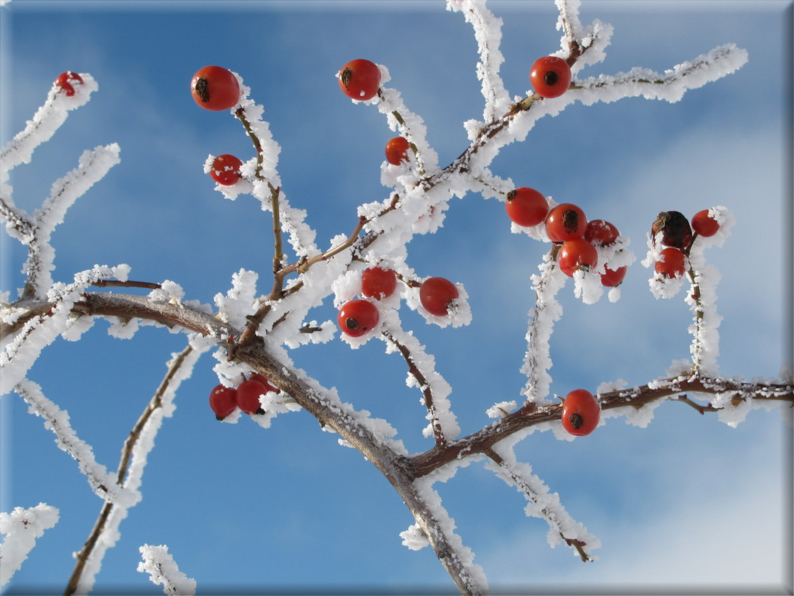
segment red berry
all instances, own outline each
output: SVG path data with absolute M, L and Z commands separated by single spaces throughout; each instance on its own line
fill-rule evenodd
M 709 214 L 709 210 L 702 210 L 694 215 L 691 221 L 692 229 L 701 236 L 706 237 L 710 237 L 717 233 L 721 225 L 713 218 Z
M 367 300 L 360 299 L 356 299 L 348 302 L 342 306 L 338 313 L 337 321 L 340 328 L 344 333 L 353 337 L 359 337 L 365 334 L 375 327 L 379 321 L 379 313 L 376 306 Z
M 605 273 L 601 274 L 601 282 L 603 287 L 618 287 L 623 281 L 627 272 L 627 267 L 623 266 L 615 270 L 610 269 L 609 267 L 605 267 Z
M 569 66 L 566 61 L 561 58 L 550 56 L 538 59 L 533 65 L 530 72 L 530 81 L 536 93 L 545 98 L 555 98 L 561 96 L 569 88 L 572 76 Z
M 691 242 L 692 234 L 690 224 L 684 215 L 676 211 L 670 211 L 666 212 L 660 212 L 656 219 L 653 223 L 651 232 L 653 241 L 655 243 L 657 234 L 662 233 L 662 237 L 661 244 L 664 246 L 675 247 L 683 250 L 687 248 Z
M 397 165 L 408 160 L 408 152 L 410 148 L 410 143 L 403 137 L 396 137 L 387 142 L 385 149 L 385 155 L 387 160 L 390 164 Z
M 615 242 L 619 235 L 617 228 L 612 224 L 604 220 L 597 219 L 588 222 L 584 235 L 583 237 L 595 245 L 607 246 Z
M 395 272 L 390 269 L 383 269 L 379 267 L 371 267 L 364 270 L 362 274 L 362 293 L 366 296 L 371 298 L 380 299 L 388 297 L 392 295 L 396 289 L 397 285 L 397 280 Z
M 506 210 L 509 218 L 518 225 L 525 227 L 529 227 L 537 225 L 545 220 L 549 210 L 548 203 L 545 197 L 539 192 L 531 188 L 526 187 L 522 187 L 511 191 L 507 194 L 506 203 Z
M 686 266 L 686 258 L 684 254 L 680 249 L 673 247 L 669 247 L 662 250 L 659 258 L 655 264 L 655 271 L 665 277 L 678 277 L 684 274 Z
M 233 412 L 237 406 L 237 389 L 231 387 L 227 387 L 223 385 L 217 385 L 212 391 L 209 397 L 209 403 L 218 420 L 223 420 Z
M 263 375 L 259 373 L 251 373 L 248 378 L 251 380 L 255 380 L 264 385 L 267 391 L 273 391 L 279 394 L 280 390 L 271 384 L 269 380 Z
M 368 60 L 362 59 L 356 59 L 344 65 L 338 74 L 339 84 L 343 92 L 348 96 L 356 100 L 369 100 L 377 94 L 379 88 L 381 77 L 380 70 L 376 64 Z
M 560 269 L 569 277 L 573 277 L 574 272 L 581 269 L 586 271 L 596 266 L 598 261 L 598 256 L 595 247 L 589 242 L 583 238 L 576 238 L 564 242 L 558 252 L 557 257 L 557 262 Z
M 191 83 L 191 89 L 194 100 L 202 108 L 213 111 L 227 110 L 238 104 L 240 97 L 240 89 L 237 77 L 228 69 L 217 66 L 206 66 L 196 72 Z
M 241 160 L 234 156 L 229 154 L 223 154 L 214 159 L 210 172 L 210 176 L 218 183 L 222 185 L 233 185 L 241 178 L 240 171 L 242 164 Z
M 550 239 L 554 242 L 562 242 L 583 236 L 587 227 L 587 220 L 584 213 L 581 208 L 573 204 L 563 203 L 552 208 L 547 217 L 545 223 L 547 233 Z
M 420 287 L 420 301 L 423 307 L 430 313 L 437 316 L 446 316 L 449 311 L 449 307 L 451 302 L 459 297 L 459 292 L 456 286 L 447 279 L 439 277 L 431 277 L 424 281 Z
M 570 391 L 563 402 L 562 413 L 562 424 L 566 431 L 575 436 L 584 436 L 590 434 L 597 427 L 600 417 L 600 405 L 594 397 L 589 391 L 582 389 Z
M 74 96 L 75 92 L 73 84 L 84 84 L 84 82 L 80 75 L 71 71 L 66 71 L 59 75 L 54 82 L 54 84 L 62 89 L 66 96 Z
M 236 402 L 242 411 L 248 415 L 264 413 L 259 400 L 260 396 L 265 394 L 270 391 L 269 386 L 266 386 L 254 378 L 249 378 L 238 386 L 237 391 Z

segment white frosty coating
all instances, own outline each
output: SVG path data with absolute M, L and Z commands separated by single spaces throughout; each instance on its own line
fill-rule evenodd
M 0 535 L 6 536 L 0 545 L 0 588 L 4 587 L 21 567 L 30 552 L 35 546 L 37 539 L 42 537 L 45 531 L 55 526 L 59 520 L 59 512 L 57 508 L 41 503 L 35 507 L 27 509 L 20 507 L 15 507 L 11 513 L 0 512 Z
M 472 25 L 477 43 L 480 60 L 477 65 L 477 76 L 482 84 L 482 93 L 485 100 L 484 119 L 486 123 L 492 122 L 502 116 L 510 108 L 510 97 L 499 74 L 499 70 L 504 59 L 500 49 L 502 34 L 501 28 L 503 24 L 502 19 L 495 17 L 485 5 L 485 0 L 464 0 L 460 2 L 448 3 L 446 8 L 462 12 L 466 21 Z
M 719 335 L 718 328 L 723 318 L 716 311 L 717 288 L 721 275 L 715 267 L 706 263 L 704 249 L 711 246 L 721 246 L 729 235 L 735 220 L 731 212 L 723 206 L 710 208 L 709 212 L 714 219 L 720 223 L 720 228 L 714 236 L 710 237 L 695 236 L 690 249 L 689 259 L 691 268 L 694 273 L 694 279 L 691 279 L 692 291 L 688 292 L 685 299 L 694 314 L 694 321 L 689 328 L 694 340 L 690 346 L 694 368 L 702 374 L 714 377 L 720 376 L 717 361 L 719 353 Z M 693 297 L 696 283 L 699 288 L 700 294 L 699 304 Z
M 350 429 L 352 434 L 359 434 L 359 428 L 365 428 L 373 435 L 376 441 L 387 446 L 399 455 L 408 455 L 408 451 L 401 440 L 394 439 L 398 432 L 385 420 L 371 417 L 371 413 L 365 410 L 357 411 L 349 404 L 341 401 L 335 388 L 327 389 L 295 365 L 284 348 L 276 344 L 270 344 L 268 335 L 265 340 L 271 353 L 284 367 L 292 372 L 301 380 L 308 385 L 312 393 L 309 397 L 331 409 L 336 412 L 339 423 L 345 425 Z
M 167 546 L 152 546 L 145 544 L 139 548 L 143 561 L 138 564 L 137 571 L 149 574 L 152 583 L 163 586 L 163 592 L 167 595 L 192 596 L 196 593 L 197 585 L 195 580 L 187 577 L 178 567 L 171 554 L 169 554 Z
M 93 317 L 84 315 L 80 316 L 72 314 L 67 321 L 67 328 L 61 335 L 62 338 L 68 341 L 79 341 L 84 333 L 93 327 L 96 319 Z
M 4 347 L 3 351 L 0 355 L 0 396 L 7 393 L 24 378 L 44 348 L 50 344 L 70 326 L 70 313 L 75 302 L 80 300 L 85 289 L 96 281 L 112 278 L 126 281 L 130 266 L 121 265 L 116 267 L 96 266 L 93 269 L 76 274 L 74 283 L 68 285 L 61 283 L 56 283 L 46 296 L 53 304 L 49 312 L 31 318 Z
M 271 391 L 259 397 L 260 403 L 265 413 L 260 415 L 255 414 L 251 416 L 258 424 L 264 428 L 269 428 L 272 421 L 277 415 L 292 412 L 302 411 L 302 407 L 290 397 L 282 392 L 277 392 Z
M 403 537 L 402 544 L 412 550 L 420 550 L 430 545 L 430 543 L 426 536 L 418 524 L 413 524 L 406 530 L 399 534 L 402 539 Z
M 244 329 L 247 323 L 246 317 L 254 313 L 257 309 L 255 302 L 257 289 L 256 285 L 259 275 L 255 272 L 241 269 L 232 276 L 232 287 L 225 296 L 219 293 L 215 296 L 214 301 L 218 309 L 218 315 L 221 320 L 238 329 Z
M 44 202 L 41 208 L 34 211 L 32 219 L 32 228 L 28 237 L 30 254 L 23 270 L 34 283 L 34 292 L 37 297 L 43 296 L 52 283 L 51 272 L 55 267 L 53 262 L 55 254 L 54 248 L 50 244 L 51 235 L 57 225 L 63 222 L 67 209 L 95 183 L 103 178 L 112 167 L 120 162 L 119 154 L 120 149 L 117 143 L 103 147 L 98 147 L 92 151 L 86 150 L 80 158 L 78 167 L 53 183 L 49 197 Z
M 553 547 L 567 540 L 578 540 L 584 543 L 583 550 L 594 559 L 590 554 L 592 550 L 600 547 L 600 541 L 586 530 L 583 524 L 572 519 L 561 503 L 557 493 L 550 493 L 548 488 L 539 477 L 533 474 L 531 466 L 517 461 L 513 450 L 514 440 L 510 438 L 494 444 L 493 449 L 502 459 L 501 464 L 488 459 L 485 466 L 506 483 L 521 492 L 528 501 L 525 511 L 527 516 L 536 517 L 546 520 L 550 527 L 547 537 L 548 544 Z
M 521 370 L 529 378 L 522 393 L 528 401 L 542 403 L 550 391 L 551 377 L 548 372 L 552 365 L 549 348 L 554 322 L 562 316 L 562 307 L 554 296 L 564 286 L 566 278 L 553 261 L 550 254 L 545 254 L 543 263 L 539 267 L 541 274 L 532 276 L 533 288 L 536 294 L 536 305 L 530 312 L 530 319 L 526 336 L 528 347 Z
M 135 319 L 107 318 L 111 323 L 108 329 L 108 334 L 113 337 L 119 339 L 132 339 L 139 329 L 140 327 L 140 319 Z
M 463 579 L 477 588 L 478 592 L 484 594 L 489 592 L 485 574 L 481 566 L 474 563 L 474 554 L 471 549 L 463 545 L 461 538 L 455 533 L 456 525 L 453 519 L 442 505 L 441 497 L 433 487 L 436 482 L 445 482 L 455 475 L 459 467 L 464 467 L 481 458 L 477 456 L 454 461 L 439 468 L 427 475 L 414 481 L 414 486 L 422 501 L 433 517 L 434 525 L 430 528 L 441 533 L 453 551 L 448 555 L 458 560 L 464 569 Z
M 69 454 L 77 461 L 80 471 L 86 476 L 93 491 L 103 499 L 126 506 L 132 506 L 140 499 L 140 495 L 117 485 L 115 476 L 107 471 L 106 467 L 95 460 L 92 447 L 80 439 L 71 427 L 69 414 L 44 396 L 39 385 L 29 380 L 21 380 L 14 389 L 28 403 L 30 413 L 40 416 L 45 420 L 45 427 L 55 433 L 58 447 Z
M 513 400 L 514 401 L 506 401 L 495 404 L 490 408 L 486 412 L 489 418 L 501 418 L 507 415 L 512 411 L 517 408 L 517 402 Z
M 452 389 L 448 382 L 435 370 L 435 357 L 426 353 L 425 348 L 416 338 L 411 331 L 403 331 L 397 312 L 390 309 L 384 316 L 383 326 L 394 339 L 408 349 L 411 360 L 424 378 L 427 385 L 419 388 L 419 381 L 409 372 L 405 383 L 410 387 L 417 387 L 423 392 L 426 388 L 431 391 L 433 403 L 426 416 L 430 423 L 422 432 L 425 437 L 433 437 L 433 424 L 437 422 L 440 426 L 445 438 L 451 440 L 455 438 L 460 434 L 461 430 L 456 417 L 452 411 L 449 399 Z M 398 352 L 396 347 L 391 341 L 386 341 L 386 353 Z M 424 396 L 421 401 L 426 408 Z
M 160 285 L 161 287 L 151 291 L 148 296 L 151 301 L 158 303 L 169 303 L 175 305 L 181 305 L 183 299 L 185 295 L 183 288 L 175 282 L 169 280 L 165 280 Z
M 719 420 L 734 428 L 740 423 L 744 421 L 747 415 L 752 408 L 751 399 L 742 399 L 734 401 L 735 393 L 731 392 L 717 393 L 713 398 L 711 403 L 715 408 L 719 408 L 717 415 Z
M 0 152 L 0 197 L 13 206 L 10 196 L 10 187 L 6 186 L 9 172 L 18 165 L 30 162 L 35 148 L 50 139 L 67 118 L 68 112 L 84 105 L 90 98 L 90 94 L 98 89 L 98 84 L 89 73 L 79 73 L 83 80 L 83 84 L 73 84 L 74 95 L 70 97 L 60 92 L 61 88 L 54 84 L 50 90 L 46 101 L 37 111 L 31 120 L 27 121 L 25 129 L 16 135 Z
M 732 73 L 747 62 L 747 52 L 729 43 L 691 61 L 680 64 L 662 74 L 646 69 L 638 68 L 613 76 L 602 75 L 598 77 L 574 81 L 575 86 L 560 97 L 535 102 L 530 110 L 521 112 L 513 117 L 508 126 L 493 137 L 489 143 L 479 149 L 470 162 L 472 172 L 477 172 L 487 167 L 496 156 L 502 147 L 513 142 L 524 140 L 536 121 L 545 116 L 556 116 L 568 106 L 577 101 L 589 106 L 597 102 L 610 102 L 630 97 L 642 97 L 673 102 L 679 101 L 687 90 L 694 89 Z M 574 66 L 573 71 L 584 65 L 600 60 L 597 44 L 606 44 L 611 28 L 597 22 L 593 25 L 596 42 Z M 469 129 L 471 135 L 476 127 Z M 533 91 L 528 91 L 528 96 L 532 95 Z
M 214 345 L 214 340 L 192 333 L 189 337 L 189 343 L 193 349 L 183 360 L 181 366 L 175 370 L 166 389 L 161 396 L 160 406 L 152 415 L 144 426 L 134 447 L 127 476 L 123 484 L 125 490 L 134 491 L 137 495 L 141 495 L 142 476 L 150 453 L 154 446 L 155 439 L 164 418 L 172 416 L 176 408 L 174 400 L 181 383 L 191 377 L 198 359 Z M 106 520 L 104 530 L 99 536 L 90 555 L 86 560 L 85 565 L 77 586 L 77 594 L 87 594 L 92 591 L 96 576 L 100 570 L 106 551 L 114 546 L 120 537 L 119 526 L 128 514 L 129 508 L 115 505 Z M 166 365 L 170 368 L 179 354 L 174 353 L 170 362 Z
M 249 99 L 250 88 L 244 85 L 242 77 L 234 73 L 240 83 L 241 95 L 240 102 L 231 110 L 235 112 L 241 108 L 253 134 L 259 139 L 262 150 L 260 154 L 262 161 L 260 165 L 256 157 L 245 162 L 241 169 L 242 178 L 233 186 L 216 185 L 216 189 L 228 199 L 234 200 L 240 193 L 249 193 L 259 200 L 264 211 L 272 212 L 271 196 L 273 191 L 281 187 L 281 181 L 277 171 L 278 159 L 281 149 L 279 145 L 273 138 L 268 122 L 262 119 L 264 107 Z M 320 252 L 315 245 L 316 232 L 304 223 L 306 210 L 291 208 L 284 192 L 279 192 L 279 214 L 282 230 L 288 234 L 288 239 L 295 253 L 301 258 L 316 255 Z M 208 158 L 204 164 L 204 171 L 208 172 L 212 165 Z M 256 175 L 258 169 L 261 178 Z

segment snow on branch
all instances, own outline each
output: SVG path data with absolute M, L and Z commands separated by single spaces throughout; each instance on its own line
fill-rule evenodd
M 574 82 L 569 92 L 571 101 L 576 100 L 580 101 L 585 105 L 591 105 L 599 101 L 606 103 L 629 97 L 640 97 L 663 100 L 673 103 L 679 101 L 688 90 L 696 89 L 730 74 L 742 67 L 748 61 L 748 53 L 734 44 L 727 44 L 718 47 L 690 61 L 684 62 L 661 74 L 645 68 L 635 68 L 626 73 L 622 73 L 612 76 L 605 75 Z
M 145 466 L 164 418 L 172 416 L 176 408 L 174 400 L 181 383 L 191 377 L 196 363 L 202 354 L 215 343 L 211 340 L 195 334 L 190 336 L 188 345 L 182 352 L 172 354 L 172 359 L 167 363 L 168 370 L 162 382 L 127 438 L 125 442 L 119 467 L 116 473 L 115 482 L 122 484 L 124 490 L 133 491 L 139 494 Z M 88 594 L 92 591 L 96 576 L 99 572 L 106 552 L 116 544 L 120 537 L 119 526 L 128 514 L 129 506 L 107 501 L 104 505 L 92 532 L 84 546 L 76 555 L 77 562 L 66 593 Z
M 30 552 L 35 546 L 36 540 L 43 535 L 44 531 L 54 527 L 59 520 L 59 512 L 57 508 L 41 503 L 35 507 L 27 509 L 18 506 L 10 513 L 0 512 L 0 534 L 5 535 L 5 539 L 0 544 L 0 588 L 6 585 L 20 568 Z
M 130 268 L 126 265 L 120 265 L 116 267 L 96 266 L 92 269 L 76 274 L 72 284 L 56 283 L 47 294 L 48 305 L 47 310 L 30 318 L 5 346 L 0 356 L 0 395 L 6 394 L 25 377 L 43 349 L 54 341 L 62 333 L 69 328 L 72 308 L 82 300 L 85 289 L 100 280 L 112 278 L 126 280 Z
M 690 346 L 692 358 L 692 373 L 715 377 L 719 376 L 717 361 L 719 353 L 719 334 L 718 329 L 723 317 L 718 314 L 716 306 L 717 296 L 717 285 L 722 277 L 716 267 L 707 263 L 704 254 L 704 249 L 711 246 L 721 246 L 729 234 L 736 219 L 726 207 L 719 206 L 709 210 L 713 217 L 720 225 L 718 232 L 711 237 L 695 236 L 689 250 L 689 265 L 688 275 L 691 285 L 691 291 L 686 294 L 685 301 L 689 304 L 695 318 L 689 329 L 694 338 Z
M 139 548 L 143 561 L 138 564 L 137 571 L 144 573 L 148 573 L 152 582 L 157 585 L 162 585 L 164 594 L 171 596 L 193 596 L 196 592 L 197 584 L 195 580 L 187 577 L 178 567 L 171 554 L 168 554 L 168 546 L 150 546 L 146 544 Z
M 525 509 L 527 516 L 539 517 L 546 520 L 550 527 L 548 542 L 553 547 L 563 542 L 575 549 L 583 561 L 591 561 L 597 559 L 589 554 L 591 550 L 600 547 L 600 541 L 588 532 L 582 524 L 574 521 L 562 505 L 557 493 L 550 494 L 548 488 L 539 477 L 533 474 L 531 466 L 517 461 L 511 445 L 513 439 L 496 444 L 484 453 L 492 460 L 486 463 L 485 467 L 493 472 L 510 486 L 514 486 L 529 502 Z
M 417 524 L 401 534 L 404 544 L 414 550 L 421 547 L 421 539 L 417 536 L 420 530 L 433 547 L 438 557 L 456 581 L 462 594 L 485 594 L 489 592 L 486 576 L 482 567 L 474 562 L 475 555 L 472 550 L 464 545 L 459 535 L 455 533 L 456 525 L 454 520 L 443 506 L 441 498 L 432 485 L 437 482 L 445 482 L 455 475 L 458 468 L 467 466 L 478 458 L 476 456 L 454 461 L 426 476 L 415 480 L 413 484 L 425 509 L 421 512 L 413 511 Z
M 117 486 L 115 477 L 107 471 L 106 467 L 100 464 L 95 460 L 92 447 L 80 439 L 71 427 L 69 414 L 43 395 L 40 386 L 34 382 L 26 379 L 15 385 L 15 391 L 28 403 L 30 412 L 45 419 L 45 427 L 55 432 L 58 447 L 69 454 L 77 461 L 80 471 L 86 476 L 93 491 L 101 498 L 128 506 L 135 504 L 140 498 L 140 493 Z
M 36 147 L 50 139 L 67 118 L 68 112 L 82 106 L 89 101 L 91 93 L 98 89 L 98 83 L 88 73 L 80 73 L 81 83 L 71 86 L 71 96 L 56 82 L 50 90 L 46 101 L 35 114 L 32 120 L 28 121 L 25 129 L 16 135 L 0 152 L 0 184 L 5 185 L 8 179 L 9 172 L 18 165 L 29 162 Z M 2 186 L 2 193 L 4 200 L 7 186 Z
M 50 195 L 45 201 L 41 208 L 34 211 L 29 247 L 29 256 L 23 270 L 28 277 L 22 297 L 43 297 L 53 282 L 50 273 L 55 268 L 54 263 L 55 250 L 50 243 L 51 235 L 57 225 L 62 223 L 68 208 L 95 183 L 103 178 L 112 167 L 120 162 L 119 154 L 120 148 L 116 143 L 107 146 L 85 151 L 80 158 L 78 167 L 73 170 L 53 184 Z
M 456 417 L 452 411 L 448 397 L 452 390 L 451 386 L 435 369 L 435 358 L 425 352 L 424 348 L 411 332 L 406 332 L 401 329 L 395 312 L 392 318 L 397 320 L 393 322 L 382 333 L 387 343 L 387 352 L 397 351 L 402 355 L 408 365 L 409 370 L 408 385 L 418 387 L 422 393 L 422 401 L 428 411 L 427 418 L 431 423 L 422 431 L 425 437 L 434 436 L 438 446 L 442 446 L 459 435 L 460 429 Z
M 550 354 L 550 340 L 555 321 L 562 317 L 562 307 L 556 299 L 557 292 L 564 286 L 566 278 L 557 266 L 551 254 L 546 254 L 540 267 L 541 274 L 532 276 L 533 288 L 536 294 L 536 303 L 530 314 L 530 318 L 526 336 L 528 347 L 521 370 L 527 377 L 527 382 L 523 391 L 527 402 L 543 403 L 551 387 L 551 378 L 548 372 L 552 365 Z
M 502 19 L 494 16 L 486 6 L 485 0 L 465 0 L 458 2 L 453 1 L 447 3 L 448 10 L 463 12 L 465 20 L 472 25 L 477 43 L 480 60 L 477 65 L 477 77 L 482 83 L 482 94 L 485 99 L 484 122 L 490 123 L 502 115 L 510 106 L 510 98 L 498 71 L 504 61 L 500 48 L 502 36 Z

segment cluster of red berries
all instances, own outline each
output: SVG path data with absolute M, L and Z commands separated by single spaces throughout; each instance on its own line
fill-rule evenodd
M 53 83 L 58 87 L 69 97 L 74 96 L 75 93 L 74 84 L 84 84 L 82 77 L 77 73 L 70 71 L 66 71 L 59 75 Z
M 239 407 L 242 412 L 249 415 L 265 413 L 260 404 L 260 396 L 272 391 L 276 392 L 280 391 L 270 384 L 266 377 L 258 373 L 251 373 L 248 378 L 235 388 L 222 385 L 217 385 L 210 394 L 209 399 L 210 406 L 214 412 L 218 420 L 222 420 L 230 415 Z
M 599 403 L 589 391 L 582 389 L 578 389 L 569 392 L 563 401 L 562 414 L 562 424 L 566 431 L 575 436 L 584 436 L 592 433 L 599 423 L 601 409 Z
M 691 224 L 684 215 L 677 211 L 660 212 L 653 224 L 651 230 L 652 241 L 654 246 L 658 240 L 662 247 L 653 269 L 663 277 L 672 278 L 682 276 L 686 269 L 686 262 L 692 242 L 696 236 L 710 237 L 717 233 L 720 227 L 720 223 L 710 215 L 708 210 L 702 210 L 692 217 Z
M 239 103 L 241 93 L 238 78 L 228 69 L 217 66 L 205 66 L 195 73 L 191 82 L 191 92 L 194 99 L 199 106 L 210 111 L 218 111 L 230 109 Z M 210 169 L 210 176 L 219 184 L 227 186 L 236 184 L 241 177 L 240 170 L 242 163 L 235 155 L 224 154 L 215 158 Z
M 352 337 L 361 337 L 377 326 L 380 318 L 378 308 L 370 299 L 354 299 L 345 303 L 338 312 L 337 322 L 342 332 Z M 459 292 L 456 286 L 447 279 L 439 277 L 430 277 L 422 283 L 419 290 L 421 304 L 430 313 L 437 316 L 446 316 L 453 301 L 459 297 Z M 367 298 L 374 300 L 380 300 L 390 297 L 397 289 L 397 274 L 392 270 L 376 266 L 363 270 L 361 281 L 361 293 Z
M 547 234 L 552 242 L 560 245 L 557 255 L 557 265 L 567 275 L 572 278 L 576 270 L 592 270 L 598 263 L 598 255 L 595 246 L 609 246 L 617 240 L 619 233 L 615 225 L 603 220 L 594 220 L 589 222 L 581 208 L 573 204 L 565 203 L 555 206 L 550 211 L 546 198 L 536 190 L 525 186 L 507 193 L 506 210 L 509 218 L 519 226 L 530 227 L 544 222 Z M 605 273 L 601 274 L 601 283 L 606 287 L 617 287 L 624 279 L 627 268 L 621 267 L 614 271 L 605 266 Z

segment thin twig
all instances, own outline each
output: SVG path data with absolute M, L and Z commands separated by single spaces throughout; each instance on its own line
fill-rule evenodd
M 437 448 L 442 449 L 446 446 L 447 442 L 434 405 L 432 390 L 426 378 L 416 365 L 412 357 L 409 349 L 395 338 L 389 331 L 383 331 L 382 335 L 395 346 L 403 357 L 407 364 L 411 375 L 415 378 L 422 392 L 425 404 L 431 419 L 431 425 L 435 439 Z
M 158 389 L 134 426 L 124 444 L 117 473 L 117 484 L 121 487 L 128 472 L 133 450 L 145 426 L 155 411 L 162 406 L 162 398 L 174 377 L 186 359 L 194 349 L 189 344 L 172 362 Z M 114 504 L 106 500 L 92 530 L 82 549 L 76 555 L 76 564 L 63 595 L 70 596 L 76 592 L 87 562 L 104 530 L 108 519 L 114 508 Z

